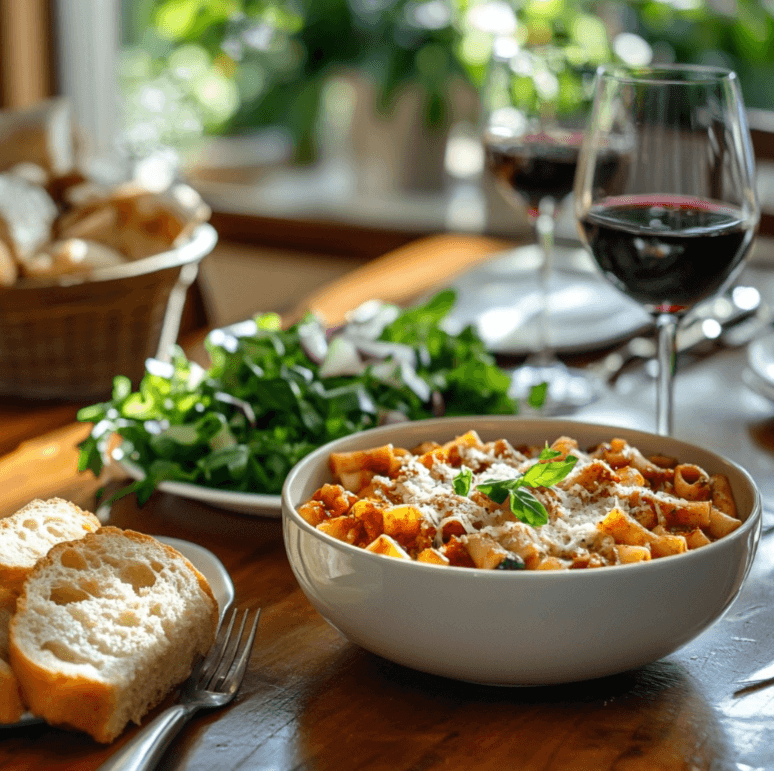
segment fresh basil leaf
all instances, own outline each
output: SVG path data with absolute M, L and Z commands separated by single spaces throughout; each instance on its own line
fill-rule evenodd
M 544 461 L 551 460 L 561 455 L 561 453 L 559 450 L 555 450 L 549 447 L 547 443 L 546 443 L 539 456 L 539 460 Z
M 465 497 L 469 495 L 472 482 L 472 470 L 464 466 L 463 465 L 457 476 L 452 481 L 454 492 L 458 495 Z
M 561 481 L 571 472 L 578 460 L 576 456 L 568 455 L 565 460 L 544 462 L 539 461 L 529 468 L 522 477 L 523 484 L 530 487 L 549 487 L 556 484 Z
M 496 503 L 501 504 L 504 502 L 513 489 L 517 489 L 521 484 L 520 478 L 515 479 L 505 480 L 500 481 L 486 480 L 476 486 L 476 489 L 486 495 Z
M 521 521 L 534 527 L 542 526 L 548 522 L 548 514 L 543 504 L 534 497 L 534 495 L 524 488 L 511 490 L 510 497 L 510 509 L 514 516 Z

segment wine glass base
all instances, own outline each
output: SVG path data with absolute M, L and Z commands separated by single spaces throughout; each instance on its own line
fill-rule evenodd
M 549 416 L 571 413 L 598 400 L 605 391 L 604 382 L 598 377 L 583 370 L 567 367 L 559 362 L 542 365 L 527 363 L 514 370 L 512 379 L 511 394 L 518 400 L 521 413 Z M 548 387 L 544 404 L 538 408 L 530 407 L 528 401 L 531 390 L 542 383 L 547 383 Z

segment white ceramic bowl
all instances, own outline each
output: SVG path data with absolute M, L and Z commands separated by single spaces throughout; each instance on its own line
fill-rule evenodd
M 303 592 L 324 618 L 350 640 L 387 659 L 418 670 L 462 680 L 491 684 L 532 685 L 564 683 L 614 674 L 652 662 L 680 648 L 720 618 L 738 594 L 752 562 L 760 534 L 762 513 L 759 493 L 748 472 L 716 453 L 673 439 L 642 432 L 566 420 L 507 417 L 460 417 L 406 423 L 370 430 L 330 443 L 311 453 L 289 473 L 282 495 L 284 538 L 290 563 Z M 663 453 L 729 476 L 743 525 L 726 537 L 696 551 L 643 563 L 572 571 L 494 571 L 431 565 L 377 555 L 334 539 L 306 523 L 295 508 L 331 478 L 327 463 L 330 452 L 363 449 L 388 443 L 409 448 L 425 440 L 446 441 L 474 428 L 485 441 L 506 437 L 514 445 L 525 443 L 542 445 L 564 434 L 576 438 L 582 448 L 615 437 L 623 437 L 646 454 Z

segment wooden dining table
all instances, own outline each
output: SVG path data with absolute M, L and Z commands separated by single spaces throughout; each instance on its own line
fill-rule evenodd
M 158 491 L 141 507 L 132 494 L 115 502 L 107 515 L 110 525 L 187 540 L 208 548 L 224 565 L 234 583 L 236 607 L 263 608 L 259 632 L 244 680 L 235 701 L 223 709 L 198 713 L 183 729 L 162 758 L 157 768 L 217 771 L 422 771 L 519 770 L 524 771 L 745 771 L 774 768 L 774 685 L 738 694 L 739 682 L 774 658 L 774 404 L 745 385 L 746 348 L 710 344 L 678 361 L 675 436 L 713 449 L 746 467 L 759 487 L 764 505 L 763 533 L 752 569 L 740 595 L 722 619 L 676 653 L 641 668 L 600 679 L 541 687 L 496 687 L 442 678 L 394 664 L 349 642 L 315 611 L 299 588 L 286 558 L 279 512 L 248 516 Z M 78 445 L 91 428 L 74 420 L 76 405 L 0 399 L 0 516 L 8 515 L 32 499 L 59 496 L 95 511 L 98 490 L 120 485 L 112 470 L 101 478 L 77 470 Z M 427 239 L 355 270 L 304 301 L 332 315 L 371 294 L 399 300 L 481 262 L 502 246 L 486 239 L 443 237 Z M 85 735 L 40 723 L 0 731 L 0 767 L 5 771 L 86 771 L 97 768 L 141 729 L 131 726 L 111 745 L 99 745 Z M 596 402 L 571 414 L 574 419 L 653 430 L 655 381 L 645 362 L 630 366 Z M 774 304 L 774 263 L 753 260 L 742 280 L 757 286 L 766 301 Z M 611 352 L 606 349 L 586 353 L 575 362 L 593 368 Z M 201 342 L 201 336 L 189 342 L 193 352 Z M 448 254 L 449 271 L 438 270 Z

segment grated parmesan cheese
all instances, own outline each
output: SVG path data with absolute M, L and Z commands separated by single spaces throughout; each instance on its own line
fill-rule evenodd
M 580 451 L 572 451 L 579 461 L 567 478 L 549 490 L 539 488 L 531 491 L 545 506 L 549 515 L 548 523 L 536 528 L 515 519 L 508 509 L 508 502 L 498 507 L 486 498 L 487 506 L 482 503 L 483 496 L 474 492 L 477 485 L 487 481 L 503 481 L 522 475 L 536 460 L 513 450 L 496 455 L 493 442 L 480 448 L 461 446 L 459 454 L 463 465 L 472 471 L 471 497 L 454 493 L 453 482 L 461 468 L 437 459 L 430 469 L 422 464 L 418 456 L 406 455 L 395 479 L 377 477 L 377 486 L 392 505 L 411 505 L 419 510 L 427 523 L 436 528 L 434 547 L 441 548 L 444 525 L 453 520 L 460 522 L 466 534 L 483 533 L 508 551 L 519 553 L 529 544 L 541 554 L 573 561 L 595 554 L 603 556 L 606 564 L 616 563 L 612 537 L 601 533 L 597 526 L 615 506 L 634 517 L 648 506 L 642 501 L 636 506 L 630 505 L 631 494 L 638 488 L 607 480 L 590 490 L 578 481 L 583 478 L 586 467 L 593 463 L 601 466 L 611 479 L 617 479 L 615 472 L 605 461 Z M 653 498 L 672 497 L 662 492 L 652 492 Z

